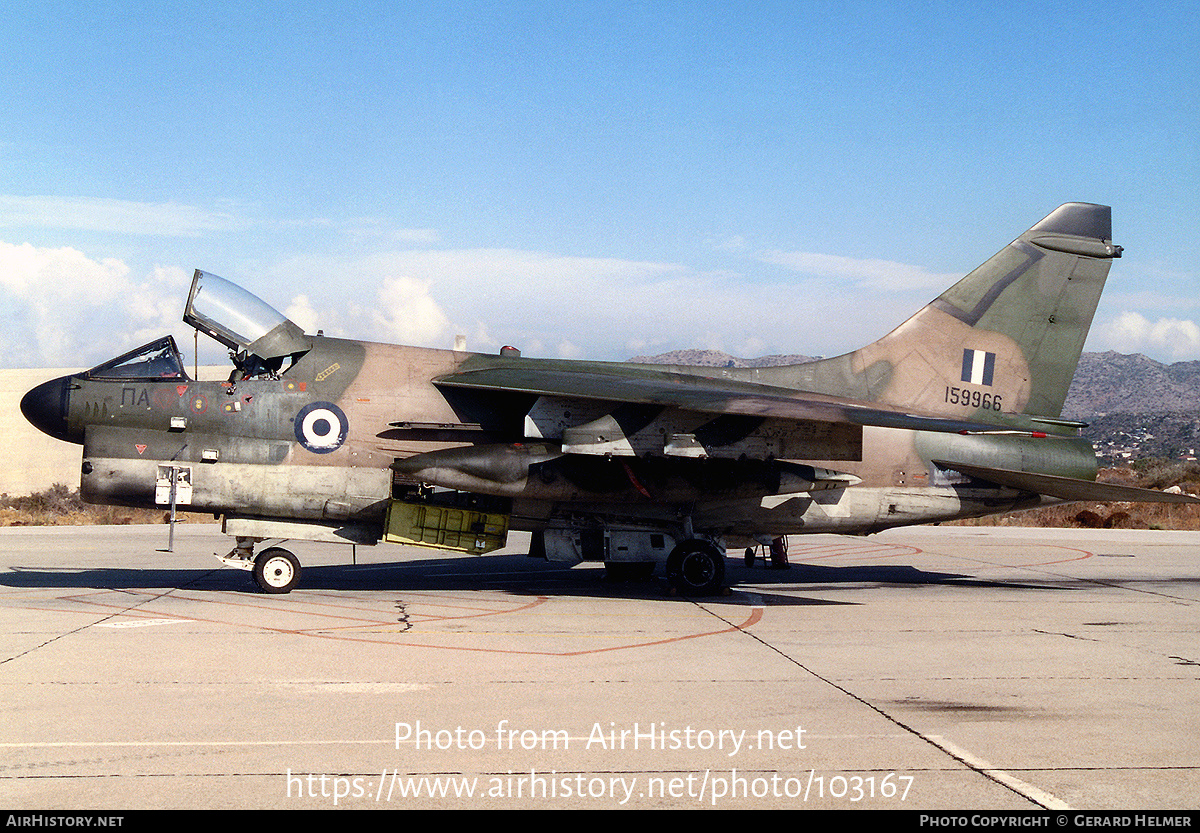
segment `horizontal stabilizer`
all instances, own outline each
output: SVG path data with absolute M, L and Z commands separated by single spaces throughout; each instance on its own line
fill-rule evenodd
M 1038 473 L 1000 469 L 976 465 L 938 461 L 933 461 L 936 465 L 976 478 L 1023 491 L 1037 493 L 1068 501 L 1113 501 L 1175 503 L 1200 503 L 1200 498 L 1182 493 L 1174 493 Z

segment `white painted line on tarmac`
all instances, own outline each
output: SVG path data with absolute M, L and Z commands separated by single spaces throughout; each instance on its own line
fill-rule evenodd
M 190 620 L 178 619 L 157 618 L 159 619 L 143 619 L 128 621 L 109 621 L 96 623 L 95 627 L 120 628 L 131 628 L 178 623 L 181 623 Z
M 997 768 L 988 762 L 958 747 L 939 735 L 925 735 L 927 740 L 962 762 L 1022 795 L 1046 809 L 1059 810 L 1071 810 L 1070 806 L 1055 796 L 1015 777 L 1006 771 Z

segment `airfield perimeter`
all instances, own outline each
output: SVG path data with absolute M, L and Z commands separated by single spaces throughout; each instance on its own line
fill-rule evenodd
M 214 526 L 179 526 L 173 553 L 165 553 L 166 527 L 11 528 L 0 530 L 3 636 L 0 804 L 15 809 L 257 808 L 780 807 L 936 809 L 1195 809 L 1200 791 L 1200 535 L 1180 532 L 942 528 L 899 530 L 865 538 L 791 538 L 792 570 L 776 571 L 729 558 L 730 596 L 698 600 L 670 597 L 662 580 L 608 585 L 595 565 L 566 569 L 522 556 L 523 536 L 497 556 L 470 558 L 383 546 L 357 548 L 357 566 L 321 567 L 350 562 L 351 549 L 298 542 L 294 549 L 307 567 L 298 590 L 282 597 L 258 593 L 248 573 L 219 567 L 211 555 L 230 546 Z

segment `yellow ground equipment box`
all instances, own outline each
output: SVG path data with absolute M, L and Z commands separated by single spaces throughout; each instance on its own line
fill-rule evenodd
M 509 520 L 506 514 L 484 512 L 476 509 L 399 500 L 391 500 L 389 504 L 385 526 L 384 540 L 388 542 L 445 549 L 472 554 L 481 554 L 502 548 L 506 542 Z

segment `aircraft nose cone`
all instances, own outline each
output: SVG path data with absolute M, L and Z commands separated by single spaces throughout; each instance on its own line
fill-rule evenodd
M 21 412 L 29 422 L 48 435 L 65 441 L 78 442 L 69 432 L 67 421 L 68 382 L 70 377 L 61 377 L 40 384 L 25 394 L 20 403 Z

